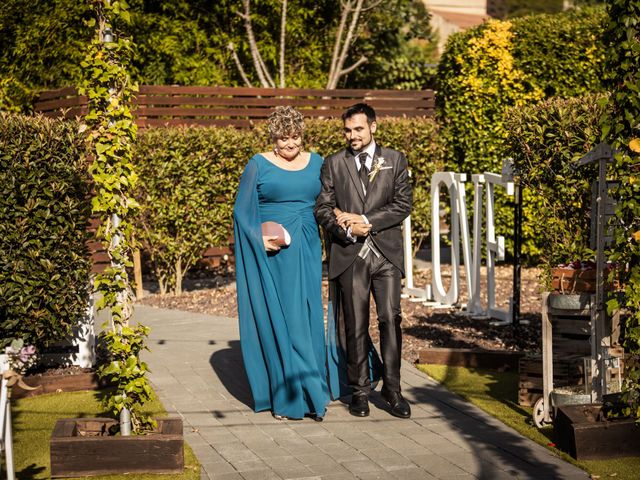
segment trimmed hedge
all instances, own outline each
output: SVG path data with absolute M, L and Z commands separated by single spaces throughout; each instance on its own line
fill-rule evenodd
M 86 230 L 90 215 L 90 187 L 84 143 L 76 123 L 21 115 L 0 114 L 0 324 L 2 331 L 1 346 L 8 344 L 13 339 L 23 339 L 26 343 L 42 347 L 65 338 L 86 313 L 88 303 L 90 266 L 86 243 L 88 236 Z
M 604 111 L 605 95 L 594 95 L 572 99 L 552 99 L 531 107 L 510 110 L 505 126 L 508 133 L 507 144 L 520 173 L 523 190 L 523 253 L 540 261 L 545 271 L 560 263 L 593 258 L 593 253 L 589 248 L 591 208 L 591 182 L 598 177 L 596 164 L 576 168 L 574 163 L 598 143 L 600 134 L 599 120 Z
M 505 112 L 508 108 L 521 106 L 553 96 L 567 98 L 605 90 L 602 82 L 605 46 L 602 39 L 606 20 L 604 9 L 591 7 L 552 15 L 538 15 L 519 18 L 509 21 L 489 21 L 475 28 L 451 36 L 438 66 L 438 114 L 447 143 L 448 161 L 452 167 L 471 173 L 483 171 L 499 171 L 505 152 L 504 146 L 505 132 L 503 125 Z
M 135 195 L 142 208 L 136 235 L 150 256 L 155 274 L 162 285 L 162 291 L 180 291 L 182 277 L 209 246 L 226 246 L 232 231 L 232 209 L 240 176 L 249 158 L 255 153 L 272 149 L 265 124 L 259 124 L 250 131 L 241 131 L 230 128 L 173 128 L 151 129 L 140 133 L 134 154 L 134 161 L 141 181 Z M 443 167 L 443 150 L 437 139 L 439 130 L 433 119 L 381 119 L 375 139 L 381 144 L 406 152 L 412 173 L 414 192 L 413 232 L 417 241 L 429 230 L 429 181 L 432 174 Z M 305 148 L 325 156 L 344 147 L 341 120 L 306 120 Z

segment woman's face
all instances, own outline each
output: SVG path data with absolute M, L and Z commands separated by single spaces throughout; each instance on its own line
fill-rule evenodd
M 280 137 L 276 139 L 276 146 L 277 154 L 286 160 L 292 160 L 296 158 L 301 151 L 302 141 L 302 137 L 300 133 L 293 133 L 286 136 Z

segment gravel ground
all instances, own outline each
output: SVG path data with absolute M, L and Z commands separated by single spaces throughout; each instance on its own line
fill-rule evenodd
M 402 298 L 403 357 L 410 362 L 418 361 L 419 350 L 432 347 L 470 348 L 517 351 L 540 351 L 540 289 L 538 279 L 539 269 L 522 269 L 521 317 L 526 323 L 516 329 L 511 326 L 494 326 L 490 320 L 473 318 L 466 315 L 458 308 L 435 308 L 408 298 Z M 237 318 L 236 294 L 232 276 L 218 275 L 214 277 L 189 279 L 185 286 L 189 291 L 179 296 L 152 294 L 145 296 L 140 303 L 161 308 L 177 309 L 222 316 Z M 506 308 L 512 291 L 512 266 L 499 266 L 496 270 L 496 303 L 499 308 Z M 414 286 L 423 287 L 430 281 L 430 270 L 418 270 L 414 276 Z M 378 335 L 375 308 L 372 301 L 371 338 L 377 343 Z M 466 302 L 466 291 L 462 286 L 461 304 Z M 446 287 L 450 275 L 445 270 L 443 277 Z M 325 280 L 324 285 L 325 308 L 327 284 Z M 487 305 L 485 295 L 482 305 Z M 464 279 L 464 273 L 461 268 L 461 275 Z

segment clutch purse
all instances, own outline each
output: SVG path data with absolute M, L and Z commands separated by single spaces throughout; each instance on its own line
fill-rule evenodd
M 281 224 L 271 221 L 266 222 L 262 223 L 262 236 L 275 236 L 278 238 L 274 241 L 278 246 L 283 247 L 289 246 L 291 242 L 291 238 L 289 233 Z

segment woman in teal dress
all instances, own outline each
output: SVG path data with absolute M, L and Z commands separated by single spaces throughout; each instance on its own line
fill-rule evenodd
M 322 421 L 329 400 L 322 298 L 322 254 L 318 228 L 313 213 L 316 198 L 320 191 L 320 171 L 323 160 L 319 155 L 302 151 L 303 120 L 301 113 L 290 107 L 278 107 L 269 119 L 269 130 L 275 145 L 274 151 L 254 155 L 249 161 L 242 176 L 234 208 L 234 223 L 237 293 L 241 346 L 245 368 L 252 392 L 255 412 L 270 410 L 276 418 L 302 419 L 305 415 Z M 275 237 L 262 237 L 261 224 L 267 221 L 276 222 L 284 226 L 291 236 L 290 246 L 280 248 L 275 242 Z

